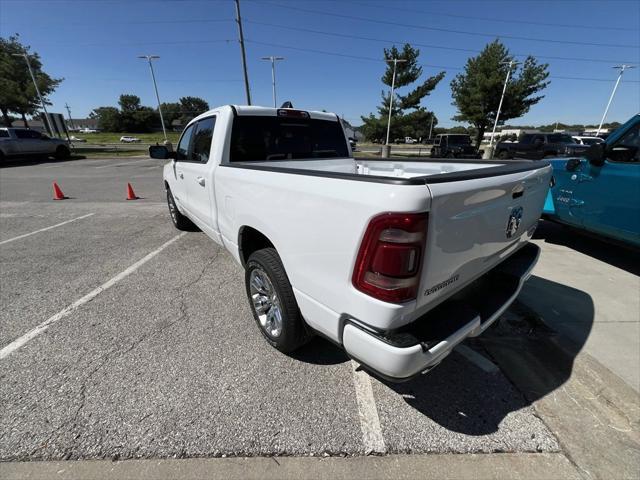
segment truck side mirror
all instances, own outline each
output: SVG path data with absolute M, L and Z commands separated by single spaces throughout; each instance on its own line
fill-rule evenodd
M 586 151 L 584 155 L 591 165 L 598 167 L 601 167 L 605 162 L 605 143 L 597 143 L 590 146 Z
M 176 158 L 176 152 L 169 150 L 166 146 L 162 145 L 151 145 L 149 148 L 149 157 L 156 159 L 167 159 Z

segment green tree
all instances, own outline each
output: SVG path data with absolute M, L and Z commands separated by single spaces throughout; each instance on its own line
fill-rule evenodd
M 109 132 L 118 132 L 122 131 L 120 113 L 116 107 L 106 106 L 108 107 L 100 107 L 93 110 L 90 114 L 90 118 L 97 118 L 98 125 L 98 129 Z
M 397 63 L 393 106 L 390 135 L 391 140 L 398 137 L 411 136 L 416 138 L 427 136 L 432 117 L 436 126 L 437 122 L 433 113 L 421 106 L 422 100 L 432 92 L 444 76 L 444 72 L 427 78 L 412 89 L 402 95 L 396 92 L 417 82 L 422 75 L 422 68 L 418 62 L 420 51 L 409 44 L 405 44 L 401 51 L 395 46 L 384 50 L 384 56 L 387 61 L 387 67 L 381 79 L 384 84 L 391 88 L 393 80 L 393 62 L 389 61 L 395 58 L 407 60 L 405 62 Z M 371 114 L 361 117 L 364 124 L 362 128 L 363 133 L 366 138 L 383 140 L 386 136 L 386 131 L 390 101 L 390 90 L 381 92 L 382 102 L 378 109 L 378 115 Z
M 477 129 L 476 141 L 479 146 L 485 132 L 495 121 L 504 83 L 509 67 L 508 62 L 515 59 L 498 39 L 487 45 L 479 55 L 468 59 L 464 72 L 457 75 L 451 82 L 453 105 L 457 107 L 459 113 L 452 119 L 469 123 Z M 522 65 L 513 69 L 505 94 L 499 120 L 503 123 L 507 120 L 520 117 L 529 111 L 531 107 L 539 102 L 544 96 L 536 94 L 548 86 L 548 64 L 539 64 L 534 57 L 528 56 Z
M 178 120 L 182 115 L 181 110 L 181 104 L 177 102 L 171 102 L 167 103 L 162 103 L 161 106 L 163 117 L 166 125 L 169 130 L 171 125 L 174 120 Z
M 186 97 L 182 97 L 178 100 L 181 106 L 181 118 L 182 122 L 186 124 L 190 120 L 203 113 L 210 109 L 209 105 L 203 98 L 195 97 L 188 96 Z
M 9 112 L 19 114 L 25 125 L 28 126 L 26 115 L 35 115 L 41 107 L 40 102 L 24 57 L 15 57 L 14 54 L 28 54 L 31 66 L 40 92 L 46 104 L 51 105 L 46 97 L 52 93 L 63 79 L 54 79 L 42 70 L 42 64 L 38 54 L 30 51 L 30 47 L 20 43 L 18 34 L 7 38 L 0 38 L 0 110 L 2 114 L 3 123 L 8 126 L 12 125 Z

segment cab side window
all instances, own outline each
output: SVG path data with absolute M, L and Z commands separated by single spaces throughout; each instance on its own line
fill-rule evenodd
M 190 157 L 191 161 L 202 163 L 207 163 L 209 159 L 212 143 L 213 133 L 215 125 L 215 117 L 208 117 L 197 122 L 197 126 L 193 138 L 192 149 Z
M 610 160 L 616 162 L 635 163 L 640 161 L 640 124 L 636 124 L 611 146 L 607 156 Z
M 193 132 L 195 129 L 195 124 L 188 126 L 183 133 L 176 150 L 177 154 L 176 156 L 176 160 L 187 160 L 189 155 L 189 149 Z

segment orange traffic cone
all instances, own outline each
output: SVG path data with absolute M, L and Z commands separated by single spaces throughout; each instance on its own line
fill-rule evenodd
M 69 198 L 67 197 L 66 197 L 57 183 L 58 182 L 53 182 L 53 189 L 54 195 L 53 200 L 63 200 Z
M 136 200 L 140 198 L 141 197 L 136 196 L 131 184 L 129 182 L 127 185 L 127 196 L 126 200 Z

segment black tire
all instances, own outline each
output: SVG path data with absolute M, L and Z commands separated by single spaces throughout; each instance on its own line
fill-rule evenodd
M 5 158 L 4 152 L 0 151 L 0 163 L 4 162 Z
M 180 213 L 174 199 L 172 194 L 169 188 L 166 189 L 167 200 L 170 216 L 173 223 L 176 229 L 183 231 L 193 231 L 198 229 L 189 218 Z
M 503 160 L 511 158 L 507 150 L 501 150 L 498 154 L 498 158 Z
M 306 326 L 300 312 L 291 286 L 279 256 L 274 248 L 264 248 L 251 254 L 246 264 L 245 275 L 245 286 L 250 308 L 260 331 L 269 344 L 283 353 L 289 353 L 299 348 L 310 340 L 313 335 Z M 252 274 L 255 270 L 258 275 L 265 274 L 276 294 L 281 318 L 281 328 L 279 334 L 273 335 L 267 326 L 262 325 L 252 297 L 251 282 Z M 265 313 L 266 318 L 273 306 L 269 306 Z
M 56 151 L 54 156 L 57 160 L 61 160 L 68 159 L 70 156 L 70 151 L 68 147 L 64 146 L 61 145 L 56 148 Z

